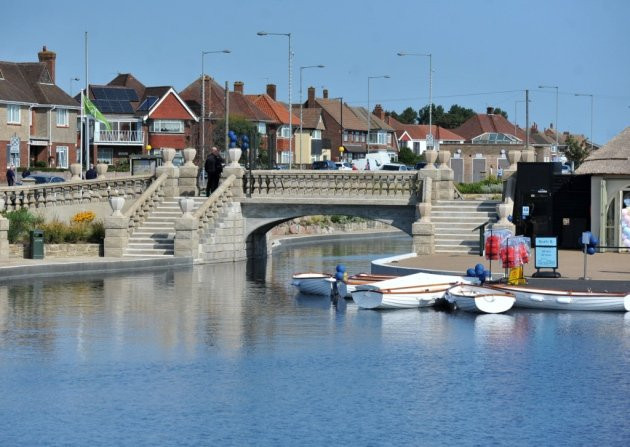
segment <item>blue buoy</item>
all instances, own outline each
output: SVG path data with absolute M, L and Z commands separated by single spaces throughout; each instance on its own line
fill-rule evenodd
M 336 266 L 336 271 L 339 272 L 345 272 L 346 270 L 346 269 L 345 265 L 341 264 L 340 264 Z

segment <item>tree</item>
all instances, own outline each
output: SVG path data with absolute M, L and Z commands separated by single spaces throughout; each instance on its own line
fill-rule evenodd
M 416 124 L 418 119 L 418 114 L 412 107 L 408 107 L 400 114 L 398 114 L 394 111 L 387 113 L 395 119 L 404 124 Z
M 398 159 L 399 163 L 407 165 L 415 165 L 419 161 L 421 161 L 421 156 L 416 155 L 412 150 L 405 146 L 404 146 L 399 149 Z
M 471 117 L 475 115 L 475 112 L 471 109 L 465 108 L 455 104 L 451 106 L 448 112 L 445 112 L 443 106 L 433 104 L 432 115 L 432 124 L 448 129 L 455 128 L 459 126 Z M 429 107 L 427 106 L 421 109 L 419 120 L 420 124 L 429 124 Z
M 504 118 L 508 119 L 508 115 L 506 111 L 503 111 L 503 110 L 499 108 L 495 108 L 494 110 L 494 114 L 497 115 L 502 115 Z
M 568 161 L 573 161 L 575 170 L 587 157 L 590 153 L 590 146 L 586 144 L 586 140 L 585 139 L 580 142 L 577 141 L 573 136 L 569 135 L 566 140 L 566 144 L 565 155 Z
M 445 112 L 441 105 L 436 106 L 435 104 L 432 104 L 432 115 L 431 117 L 432 121 L 432 125 L 439 125 L 441 126 L 440 122 L 443 121 Z M 420 114 L 418 118 L 419 124 L 428 125 L 429 123 L 429 106 L 427 105 L 420 110 Z
M 229 122 L 229 129 L 235 132 L 239 137 L 242 135 L 248 135 L 251 144 L 253 145 L 254 137 L 257 130 L 255 125 L 251 122 L 241 117 L 235 117 L 231 116 Z M 213 127 L 213 145 L 217 147 L 221 151 L 225 151 L 225 120 L 219 120 Z

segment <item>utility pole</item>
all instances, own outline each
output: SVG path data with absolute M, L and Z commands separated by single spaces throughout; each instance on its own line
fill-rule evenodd
M 526 117 L 526 141 L 525 150 L 528 150 L 529 146 L 530 136 L 529 115 L 529 91 L 527 88 L 525 91 Z

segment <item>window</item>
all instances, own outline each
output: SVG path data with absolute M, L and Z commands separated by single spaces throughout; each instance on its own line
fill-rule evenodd
M 286 126 L 282 125 L 284 126 L 279 127 L 277 131 L 277 137 L 280 138 L 284 138 L 288 139 L 290 137 L 290 133 L 289 126 Z
M 517 138 L 511 135 L 500 133 L 485 133 L 481 135 L 472 139 L 472 144 L 516 144 L 520 142 Z
M 69 125 L 69 118 L 68 109 L 57 109 L 57 127 L 68 127 Z
M 392 135 L 391 133 L 387 133 L 387 144 L 391 144 L 392 142 Z
M 413 142 L 413 152 L 418 155 L 420 154 L 420 142 Z
M 111 148 L 103 148 L 99 147 L 98 150 L 97 157 L 97 161 L 98 163 L 113 164 L 113 149 Z
M 266 124 L 262 122 L 259 122 L 257 126 L 258 128 L 258 133 L 261 134 L 266 134 Z
M 56 149 L 56 164 L 58 168 L 68 168 L 68 147 L 66 146 L 57 146 Z
M 7 123 L 12 124 L 19 124 L 21 123 L 20 114 L 20 105 L 8 104 L 7 107 Z
M 184 133 L 184 124 L 182 120 L 154 120 L 151 124 L 150 131 L 156 133 Z
M 321 140 L 322 133 L 321 130 L 313 130 L 311 135 L 312 139 L 319 140 Z
M 284 164 L 288 164 L 291 162 L 290 159 L 290 152 L 286 151 L 284 151 L 280 153 L 281 157 L 280 163 Z

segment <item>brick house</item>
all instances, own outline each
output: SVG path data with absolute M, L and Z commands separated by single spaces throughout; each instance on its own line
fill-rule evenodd
M 426 150 L 427 146 L 427 136 L 429 133 L 429 126 L 416 124 L 404 124 L 392 117 L 384 114 L 380 106 L 373 112 L 378 116 L 382 116 L 385 122 L 394 128 L 397 142 L 398 141 L 399 148 L 405 147 L 411 150 L 414 154 L 419 155 L 423 154 Z M 439 150 L 441 144 L 464 144 L 464 138 L 449 130 L 436 125 L 431 125 L 431 131 L 434 141 L 434 149 Z
M 66 168 L 77 160 L 77 117 L 80 111 L 80 104 L 55 84 L 55 76 L 56 54 L 45 47 L 38 54 L 39 62 L 14 63 L 0 61 L 0 166 L 4 167 L 12 164 L 17 167 L 31 166 L 38 162 L 61 168 Z M 5 169 L 0 169 L 0 180 L 5 182 Z

